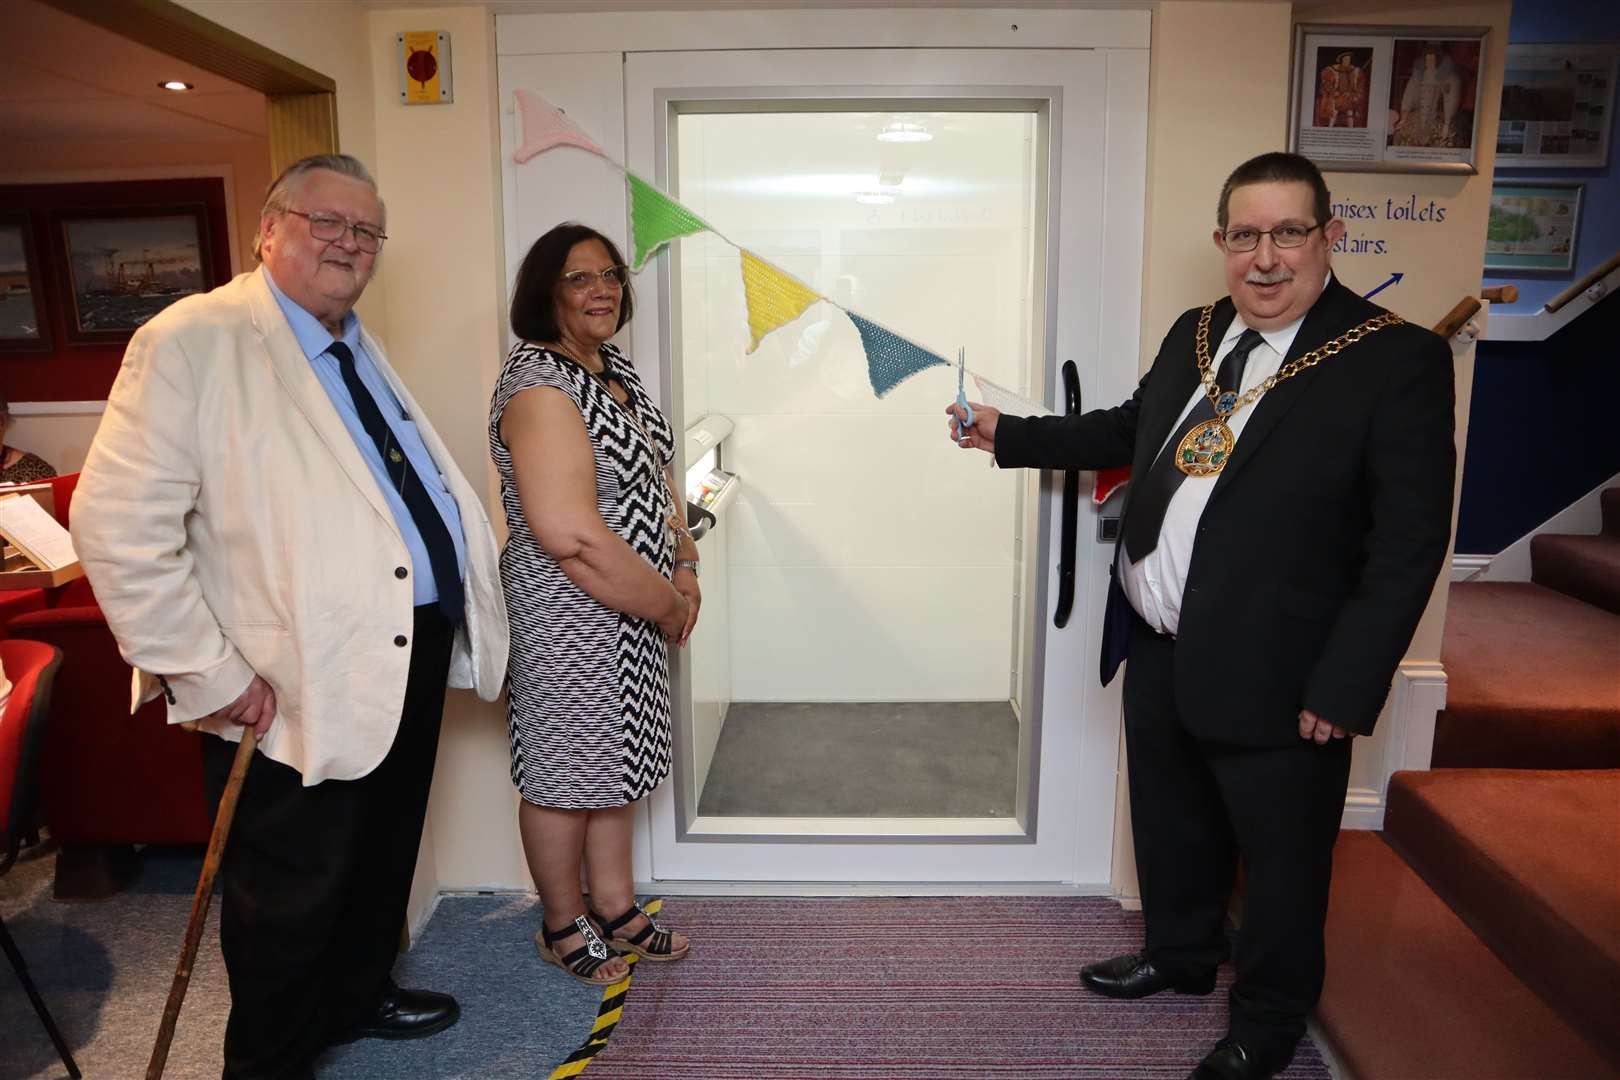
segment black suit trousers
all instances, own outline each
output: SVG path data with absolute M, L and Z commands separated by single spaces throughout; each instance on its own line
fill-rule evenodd
M 1244 870 L 1243 919 L 1231 949 L 1236 977 L 1231 993 L 1230 1034 L 1261 1053 L 1286 1057 L 1304 1033 L 1306 1017 L 1320 996 L 1324 971 L 1324 931 L 1333 846 L 1342 820 L 1351 756 L 1350 740 L 1308 741 L 1281 747 L 1252 747 L 1198 739 L 1189 734 L 1175 695 L 1173 673 L 1177 650 L 1199 647 L 1157 633 L 1135 616 L 1123 689 L 1132 828 L 1146 927 L 1146 951 L 1153 963 L 1165 973 L 1193 975 L 1215 968 L 1229 953 L 1223 924 L 1239 858 Z M 1276 720 L 1297 725 L 1297 716 Z M 1230 689 L 1241 698 L 1242 685 Z
M 224 1045 L 225 1080 L 302 1080 L 313 1077 L 313 1062 L 335 1036 L 363 1019 L 380 1002 L 396 958 L 423 828 L 442 715 L 454 629 L 433 604 L 415 608 L 411 658 L 400 726 L 387 756 L 370 774 L 352 781 L 329 780 L 304 788 L 299 772 L 256 753 L 244 782 L 222 868 L 221 943 L 232 999 Z M 216 808 L 236 749 L 235 744 L 210 735 L 204 739 L 205 791 Z

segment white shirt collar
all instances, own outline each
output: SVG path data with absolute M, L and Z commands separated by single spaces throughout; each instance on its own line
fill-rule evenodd
M 1300 318 L 1285 326 L 1270 330 L 1260 331 L 1262 337 L 1271 348 L 1281 357 L 1286 357 L 1305 318 L 1303 314 Z M 1221 347 L 1234 340 L 1249 328 L 1241 313 L 1237 311 L 1221 342 Z M 1324 282 L 1323 292 L 1332 281 L 1332 274 L 1330 269 Z

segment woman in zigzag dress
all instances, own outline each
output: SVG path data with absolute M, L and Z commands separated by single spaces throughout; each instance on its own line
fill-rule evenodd
M 518 822 L 530 871 L 541 895 L 544 921 L 535 939 L 541 956 L 588 984 L 609 984 L 625 977 L 629 967 L 616 953 L 632 952 L 647 960 L 676 960 L 687 954 L 687 939 L 655 924 L 635 903 L 631 866 L 634 804 L 667 777 L 672 762 L 668 644 L 684 645 L 698 617 L 697 553 L 673 485 L 674 433 L 623 353 L 607 341 L 630 319 L 633 304 L 626 267 L 616 246 L 593 228 L 567 222 L 537 239 L 518 270 L 510 322 L 517 339 L 493 391 L 489 435 L 510 533 L 500 566 L 512 633 L 508 704 L 513 781 L 522 796 Z M 583 856 L 591 901 L 587 908 L 578 877 Z

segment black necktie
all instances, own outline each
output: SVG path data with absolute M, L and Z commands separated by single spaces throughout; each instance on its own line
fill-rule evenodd
M 454 543 L 442 516 L 389 427 L 375 399 L 358 375 L 352 351 L 342 341 L 335 341 L 328 350 L 338 359 L 342 376 L 363 426 L 376 445 L 388 476 L 408 509 L 427 550 L 438 593 L 438 606 L 453 625 L 460 625 L 464 614 L 464 594 Z
M 1191 429 L 1215 417 L 1215 409 L 1207 394 L 1202 393 L 1179 429 L 1167 441 L 1131 502 L 1131 507 L 1123 526 L 1123 545 L 1131 563 L 1138 562 L 1157 546 L 1164 519 L 1173 496 L 1187 476 L 1175 465 L 1175 449 Z M 1264 340 L 1260 332 L 1247 328 L 1221 363 L 1216 380 L 1220 389 L 1237 391 L 1248 354 Z

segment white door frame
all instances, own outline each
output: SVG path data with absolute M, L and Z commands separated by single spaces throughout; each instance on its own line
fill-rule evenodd
M 625 160 L 633 171 L 662 184 L 670 102 L 723 98 L 912 99 L 982 101 L 1003 98 L 1044 101 L 1051 123 L 1044 384 L 1057 388 L 1060 362 L 1075 359 L 1090 402 L 1122 401 L 1135 382 L 1141 290 L 1147 114 L 1147 53 L 1141 49 L 1061 50 L 850 50 L 629 53 L 624 79 Z M 896 821 L 838 822 L 839 838 L 786 836 L 762 822 L 757 840 L 743 835 L 748 823 L 724 818 L 724 835 L 700 827 L 680 836 L 675 785 L 665 785 L 649 801 L 653 876 L 664 886 L 696 888 L 726 881 L 827 886 L 839 882 L 885 883 L 915 889 L 964 883 L 1106 891 L 1110 871 L 1120 714 L 1117 685 L 1104 691 L 1094 676 L 1110 547 L 1095 543 L 1095 517 L 1087 510 L 1080 529 L 1075 612 L 1064 630 L 1051 629 L 1047 598 L 1056 596 L 1056 558 L 1048 558 L 1035 606 L 1045 638 L 1034 650 L 1043 708 L 1039 776 L 1029 778 L 1041 811 L 1023 824 L 1005 819 L 950 823 L 951 837 L 936 834 L 941 822 L 913 822 L 913 836 L 899 835 Z M 632 356 L 667 408 L 677 405 L 678 383 L 672 379 L 668 257 L 659 257 L 659 290 L 643 288 L 637 318 L 630 328 Z M 1056 551 L 1058 486 L 1050 478 L 1043 486 L 1040 519 L 1050 550 Z

